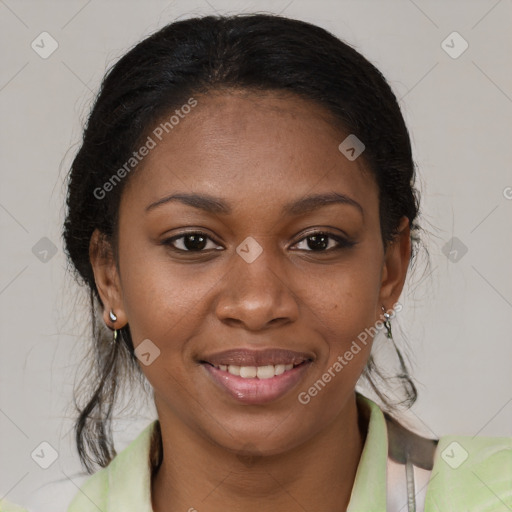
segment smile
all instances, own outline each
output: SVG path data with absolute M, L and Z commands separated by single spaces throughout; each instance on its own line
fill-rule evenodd
M 302 381 L 312 362 L 310 359 L 296 364 L 283 364 L 259 366 L 215 365 L 205 362 L 201 365 L 206 371 L 206 375 L 213 384 L 227 396 L 239 403 L 249 405 L 257 405 L 272 402 L 286 395 Z
M 282 374 L 293 369 L 296 366 L 303 363 L 298 363 L 296 364 L 283 364 L 259 366 L 248 366 L 226 365 L 211 365 L 220 370 L 246 379 L 258 378 L 256 379 L 269 379 Z

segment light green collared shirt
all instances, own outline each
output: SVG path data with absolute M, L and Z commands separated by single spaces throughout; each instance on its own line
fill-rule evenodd
M 432 470 L 426 493 L 424 512 L 503 512 L 512 511 L 512 438 L 496 438 L 447 436 L 440 439 L 435 452 Z M 152 512 L 150 448 L 155 421 L 148 425 L 136 439 L 113 459 L 109 465 L 96 473 L 85 483 L 68 508 L 69 512 Z M 388 430 L 385 416 L 377 404 L 357 393 L 358 406 L 367 413 L 368 428 L 365 442 L 358 467 L 347 512 L 386 512 L 388 447 Z M 406 501 L 400 512 L 407 512 Z
M 3 499 L 0 499 L 0 512 L 28 512 L 27 510 L 15 504 Z

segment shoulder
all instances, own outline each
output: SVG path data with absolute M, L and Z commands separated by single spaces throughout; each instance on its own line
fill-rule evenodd
M 27 512 L 27 510 L 26 509 L 7 501 L 3 499 L 0 499 L 0 512 Z
M 117 456 L 108 466 L 100 470 L 90 477 L 75 496 L 72 501 L 68 509 L 68 512 L 86 512 L 96 510 L 106 510 L 106 503 L 108 496 L 108 485 L 110 466 L 116 460 Z
M 475 505 L 479 506 L 478 510 L 485 511 L 497 510 L 505 506 L 512 510 L 512 437 L 472 437 L 449 435 L 440 438 L 434 457 L 434 463 L 428 487 L 426 499 L 427 510 L 443 510 L 448 506 L 457 507 L 458 510 L 475 510 Z
M 389 459 L 393 464 L 406 465 L 409 461 L 414 472 L 414 492 L 419 504 L 425 507 L 419 509 L 428 512 L 477 510 L 481 512 L 496 512 L 500 510 L 512 510 L 512 437 L 488 437 L 447 435 L 437 439 L 427 439 L 413 433 L 385 413 L 387 424 Z M 406 480 L 406 471 L 399 472 L 400 480 Z M 395 467 L 390 465 L 387 472 Z
M 141 503 L 138 510 L 143 511 L 150 495 L 150 455 L 158 420 L 151 423 L 122 451 L 104 468 L 92 475 L 80 489 L 70 504 L 67 512 L 96 512 L 100 510 L 104 512 L 121 508 L 122 502 L 132 503 L 136 507 Z

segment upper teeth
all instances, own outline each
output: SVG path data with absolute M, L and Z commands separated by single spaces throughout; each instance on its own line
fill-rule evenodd
M 294 364 L 277 364 L 279 365 L 253 366 L 221 365 L 215 366 L 223 371 L 227 371 L 232 374 L 245 378 L 251 378 L 268 379 L 281 374 L 293 368 Z

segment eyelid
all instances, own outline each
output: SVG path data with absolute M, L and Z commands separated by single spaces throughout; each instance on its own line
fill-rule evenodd
M 301 251 L 315 253 L 330 253 L 334 251 L 352 247 L 357 243 L 348 236 L 337 234 L 327 229 L 315 228 L 303 234 L 300 239 L 293 243 L 292 247 L 307 239 L 309 237 L 316 235 L 323 235 L 333 240 L 337 243 L 337 246 L 327 249 L 319 251 L 299 249 Z M 196 251 L 181 249 L 174 247 L 173 243 L 177 240 L 184 238 L 189 235 L 198 235 L 203 237 L 217 245 L 223 246 L 214 239 L 214 238 L 204 231 L 198 230 L 189 230 L 191 231 L 182 232 L 171 237 L 165 238 L 160 244 L 168 246 L 173 250 L 179 253 L 186 253 L 197 254 L 206 253 L 215 250 L 221 250 L 217 248 L 213 249 L 204 249 Z
M 199 230 L 189 230 L 191 231 L 182 232 L 162 240 L 160 244 L 168 246 L 173 250 L 177 252 L 186 253 L 197 253 L 195 254 L 205 253 L 213 249 L 206 250 L 194 251 L 179 249 L 172 245 L 175 241 L 186 237 L 190 235 L 199 235 L 216 244 L 217 245 L 222 245 L 217 242 L 214 238 L 207 233 L 203 231 Z M 219 250 L 218 248 L 214 250 Z
M 304 252 L 318 253 L 322 253 L 326 254 L 340 249 L 353 247 L 357 243 L 349 237 L 345 235 L 341 235 L 333 232 L 326 229 L 317 228 L 304 234 L 303 234 L 299 240 L 292 245 L 296 245 L 309 237 L 316 235 L 323 235 L 329 238 L 334 240 L 338 245 L 329 249 L 324 250 L 320 251 L 308 250 L 304 250 Z

